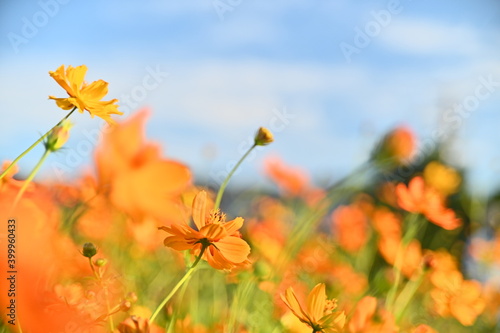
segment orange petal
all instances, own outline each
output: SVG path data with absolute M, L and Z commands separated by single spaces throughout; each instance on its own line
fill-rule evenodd
M 204 256 L 204 258 L 213 268 L 218 269 L 224 269 L 229 270 L 235 266 L 225 259 L 215 247 L 211 246 L 205 251 Z
M 223 256 L 228 260 L 233 263 L 241 263 L 246 260 L 250 252 L 250 247 L 243 239 L 236 237 L 230 236 L 224 238 L 220 240 L 215 244 L 220 251 Z
M 296 297 L 292 287 L 288 287 L 290 288 L 286 289 L 285 294 L 281 294 L 280 296 L 283 301 L 294 314 L 295 316 L 305 323 L 310 323 L 311 321 L 300 305 Z
M 200 233 L 202 234 L 211 241 L 216 241 L 220 240 L 220 239 L 228 236 L 227 232 L 226 231 L 222 225 L 220 224 L 212 223 L 214 224 L 209 224 L 201 228 Z
M 318 283 L 312 290 L 308 296 L 307 301 L 307 309 L 312 321 L 316 323 L 323 317 L 326 300 L 325 283 Z
M 102 80 L 98 80 L 93 82 L 85 87 L 81 90 L 81 94 L 87 99 L 92 100 L 99 101 L 107 95 L 108 91 L 108 84 L 107 82 Z
M 181 251 L 190 249 L 194 246 L 193 245 L 187 242 L 185 238 L 181 236 L 170 236 L 166 238 L 165 237 L 164 244 L 165 246 L 170 247 L 176 250 Z
M 461 219 L 457 218 L 454 211 L 451 209 L 443 209 L 440 211 L 426 212 L 426 217 L 433 223 L 447 230 L 454 230 L 462 225 Z
M 193 201 L 192 213 L 192 217 L 194 222 L 199 230 L 201 230 L 204 225 L 205 227 L 206 221 L 206 216 L 205 218 L 206 210 L 207 195 L 206 191 L 202 190 L 195 197 Z
M 471 308 L 469 304 L 463 304 L 460 302 L 452 302 L 450 305 L 450 311 L 453 316 L 463 325 L 465 326 L 469 326 L 473 325 L 476 319 L 479 314 Z
M 403 209 L 410 212 L 417 212 L 418 209 L 414 202 L 413 198 L 410 192 L 406 186 L 401 183 L 396 186 L 396 192 L 398 200 L 398 205 Z
M 228 235 L 232 235 L 233 234 L 242 227 L 244 220 L 243 218 L 239 217 L 235 218 L 235 219 L 224 224 L 224 228 L 225 228 Z
M 72 66 L 68 66 L 67 70 L 66 71 L 66 77 L 70 84 L 72 89 L 74 93 L 80 90 L 84 81 L 84 78 L 87 71 L 87 67 L 85 65 L 81 65 L 74 68 Z
M 366 329 L 367 325 L 373 317 L 376 311 L 377 301 L 375 297 L 370 296 L 366 296 L 359 301 L 356 306 L 354 314 L 349 322 L 349 330 L 353 332 L 361 332 Z
M 56 105 L 62 109 L 65 110 L 69 110 L 73 108 L 74 106 L 69 100 L 68 98 L 57 98 L 53 96 L 49 96 L 49 99 L 52 99 L 56 101 Z M 80 112 L 83 112 L 83 110 L 80 110 Z

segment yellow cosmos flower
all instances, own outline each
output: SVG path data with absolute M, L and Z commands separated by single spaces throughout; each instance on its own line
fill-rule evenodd
M 424 175 L 425 182 L 440 192 L 445 196 L 456 193 L 458 189 L 461 182 L 461 178 L 459 173 L 455 169 L 446 166 L 436 161 L 431 161 L 425 168 L 423 173 Z
M 65 98 L 57 98 L 53 96 L 48 97 L 56 101 L 57 106 L 65 110 L 70 110 L 76 107 L 81 114 L 86 109 L 92 117 L 97 116 L 111 124 L 115 123 L 111 117 L 112 114 L 122 115 L 123 113 L 118 110 L 117 99 L 113 99 L 109 101 L 100 101 L 108 92 L 108 83 L 102 80 L 94 81 L 89 85 L 83 80 L 88 68 L 84 65 L 76 67 L 69 66 L 66 70 L 62 64 L 55 72 L 49 72 L 50 76 L 68 93 L 69 97 Z
M 324 283 L 321 283 L 316 285 L 310 293 L 307 299 L 307 308 L 305 309 L 301 306 L 292 288 L 288 288 L 285 292 L 285 294 L 281 294 L 281 299 L 298 319 L 312 328 L 313 332 L 332 333 L 336 333 L 341 332 L 345 324 L 346 317 L 344 311 L 340 312 L 334 311 L 336 307 L 336 300 L 327 300 Z

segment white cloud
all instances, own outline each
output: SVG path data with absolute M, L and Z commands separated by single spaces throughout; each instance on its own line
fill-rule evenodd
M 156 105 L 159 109 L 178 110 L 178 113 L 166 112 L 163 117 L 168 117 L 170 121 L 187 122 L 217 131 L 222 128 L 226 131 L 237 133 L 260 124 L 268 124 L 273 116 L 272 109 L 285 107 L 290 112 L 295 112 L 300 120 L 294 127 L 304 130 L 311 130 L 317 125 L 324 123 L 320 105 L 326 94 L 341 95 L 363 84 L 364 76 L 359 70 L 306 64 L 281 64 L 241 60 L 237 61 L 193 64 L 188 67 L 184 64 L 178 64 L 176 71 L 180 75 L 172 74 L 171 83 L 163 87 L 163 92 L 154 92 L 155 96 L 150 102 Z
M 444 23 L 425 20 L 421 20 L 404 18 L 400 18 L 394 21 L 380 37 L 382 42 L 391 48 L 398 51 L 420 55 L 475 55 L 480 52 L 481 47 L 476 30 L 470 26 L 458 25 L 449 25 Z

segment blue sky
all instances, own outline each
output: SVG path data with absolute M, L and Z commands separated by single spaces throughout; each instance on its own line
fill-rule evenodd
M 442 0 L 360 1 L 271 1 L 254 0 L 152 1 L 42 0 L 38 1 L 1 1 L 0 10 L 0 108 L 5 116 L 1 124 L 0 143 L 1 159 L 12 159 L 64 115 L 46 96 L 65 94 L 47 74 L 62 64 L 88 66 L 87 80 L 104 79 L 110 83 L 109 97 L 121 99 L 122 109 L 128 114 L 146 105 L 153 110 L 147 128 L 149 138 L 162 144 L 167 156 L 180 160 L 191 166 L 200 179 L 219 173 L 239 157 L 246 141 L 259 126 L 274 126 L 276 142 L 262 150 L 245 165 L 235 181 L 240 183 L 262 181 L 262 160 L 269 155 L 280 155 L 286 162 L 307 169 L 314 179 L 337 179 L 364 161 L 375 141 L 394 125 L 405 124 L 414 129 L 420 139 L 433 140 L 437 132 L 452 129 L 456 131 L 449 162 L 469 169 L 473 191 L 489 192 L 499 185 L 500 153 L 497 147 L 500 97 L 499 25 L 500 5 L 495 1 Z M 42 176 L 57 177 L 55 166 L 64 166 L 64 175 L 78 174 L 91 166 L 92 131 L 102 125 L 100 120 L 77 114 L 71 118 L 75 124 L 66 151 L 49 159 Z M 43 152 L 40 148 L 26 157 L 20 165 L 26 174 Z M 144 89 L 144 79 L 155 72 L 157 79 Z M 357 50 L 347 56 L 341 45 L 348 45 Z M 465 103 L 469 111 L 459 108 Z

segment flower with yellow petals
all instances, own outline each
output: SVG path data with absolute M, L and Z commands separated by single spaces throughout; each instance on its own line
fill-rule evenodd
M 285 292 L 285 294 L 281 294 L 281 298 L 283 301 L 298 319 L 312 328 L 313 332 L 332 333 L 341 332 L 345 324 L 346 317 L 344 312 L 338 312 L 334 311 L 336 307 L 336 300 L 327 300 L 325 289 L 325 284 L 321 283 L 315 286 L 308 296 L 307 301 L 307 308 L 305 309 L 301 306 L 292 288 L 288 288 Z
M 70 110 L 76 107 L 81 114 L 86 109 L 92 117 L 97 116 L 111 124 L 115 123 L 111 117 L 112 114 L 122 115 L 123 113 L 118 110 L 117 99 L 106 101 L 101 100 L 108 92 L 108 83 L 102 80 L 95 81 L 89 84 L 84 81 L 84 77 L 88 68 L 84 65 L 76 67 L 69 66 L 65 69 L 65 65 L 61 65 L 55 72 L 49 71 L 50 76 L 68 93 L 69 97 L 65 98 L 57 98 L 53 96 L 48 97 L 56 101 L 57 106 L 65 110 Z

